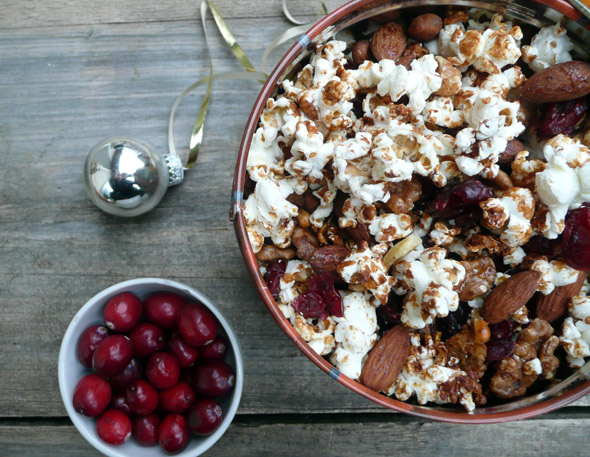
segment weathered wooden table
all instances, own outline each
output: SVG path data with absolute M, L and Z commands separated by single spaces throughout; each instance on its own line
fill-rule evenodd
M 75 312 L 87 299 L 113 283 L 136 277 L 157 276 L 185 282 L 205 292 L 226 313 L 241 339 L 246 372 L 244 391 L 238 415 L 226 435 L 206 454 L 212 456 L 335 455 L 468 456 L 472 455 L 571 456 L 589 455 L 586 427 L 590 426 L 590 399 L 533 420 L 490 426 L 455 426 L 416 419 L 380 408 L 336 383 L 303 356 L 273 322 L 248 279 L 228 216 L 232 171 L 241 133 L 260 86 L 251 80 L 215 84 L 203 148 L 196 168 L 188 173 L 184 185 L 171 189 L 157 208 L 149 214 L 129 220 L 110 217 L 93 206 L 85 195 L 82 168 L 87 151 L 100 139 L 120 132 L 145 139 L 165 152 L 168 114 L 175 97 L 190 83 L 206 74 L 207 55 L 199 19 L 199 2 L 140 0 L 28 0 L 4 0 L 0 5 L 0 456 L 75 456 L 98 455 L 70 423 L 62 404 L 57 383 L 57 358 L 62 335 Z M 279 0 L 217 0 L 217 5 L 253 62 L 258 63 L 266 46 L 289 25 L 283 17 Z M 199 94 L 188 97 L 179 112 L 176 136 L 185 148 L 200 99 Z M 239 70 L 239 66 L 215 32 L 211 21 L 215 70 Z M 314 1 L 291 1 L 293 12 L 313 14 L 318 6 Z M 342 1 L 332 1 L 327 3 L 331 10 Z

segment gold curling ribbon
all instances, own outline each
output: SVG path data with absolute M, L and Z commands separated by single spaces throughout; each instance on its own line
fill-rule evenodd
M 168 145 L 170 154 L 177 154 L 174 141 L 174 121 L 177 108 L 186 95 L 203 84 L 207 84 L 205 95 L 201 104 L 189 143 L 189 154 L 185 169 L 190 169 L 195 165 L 203 139 L 203 130 L 212 89 L 213 80 L 228 80 L 237 79 L 256 80 L 263 84 L 267 80 L 266 63 L 268 56 L 273 49 L 294 37 L 298 36 L 305 32 L 311 24 L 298 21 L 291 15 L 284 0 L 282 4 L 283 11 L 288 20 L 298 25 L 287 30 L 271 43 L 264 52 L 262 59 L 262 72 L 257 71 L 231 32 L 214 3 L 209 0 L 204 0 L 200 7 L 202 25 L 207 45 L 209 64 L 209 76 L 202 78 L 185 89 L 177 98 L 172 107 L 169 119 L 168 134 Z M 206 24 L 206 15 L 209 8 L 219 31 L 234 55 L 246 72 L 227 72 L 214 74 L 208 34 Z M 323 13 L 328 14 L 324 0 L 320 0 Z

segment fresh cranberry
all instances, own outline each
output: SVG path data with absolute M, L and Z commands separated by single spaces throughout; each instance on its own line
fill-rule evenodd
M 113 445 L 120 445 L 127 441 L 131 437 L 132 431 L 132 426 L 131 421 L 127 415 L 120 411 L 115 409 L 109 409 L 102 414 L 98 419 L 96 423 L 96 428 L 98 436 L 107 443 Z
M 590 207 L 585 205 L 573 211 L 570 211 L 566 219 L 565 228 L 563 234 L 563 257 L 567 265 L 575 269 L 583 271 L 590 271 Z
M 165 341 L 164 332 L 157 326 L 151 323 L 141 323 L 131 332 L 129 336 L 133 344 L 135 355 L 139 357 L 148 357 L 159 350 L 163 349 Z
M 186 343 L 179 334 L 174 334 L 168 342 L 166 347 L 167 351 L 173 355 L 176 359 L 180 368 L 185 368 L 192 365 L 196 361 L 199 356 L 199 349 L 193 347 Z M 207 345 L 201 348 L 201 349 L 207 347 Z
M 576 126 L 584 119 L 587 110 L 587 106 L 585 98 L 577 98 L 579 99 L 550 103 L 541 106 L 541 114 L 532 121 L 537 127 L 537 136 L 542 139 L 551 138 L 561 133 L 566 135 L 572 132 Z
M 160 425 L 158 435 L 158 440 L 160 445 L 166 452 L 173 453 L 179 452 L 181 450 L 187 445 L 190 439 L 190 432 L 185 417 L 179 414 L 170 414 L 164 418 Z
M 141 362 L 138 358 L 133 358 L 122 371 L 119 372 L 109 378 L 110 383 L 112 388 L 116 391 L 124 391 L 127 387 L 133 380 L 141 378 L 143 374 L 143 366 Z
M 516 346 L 516 343 L 508 339 L 491 339 L 486 343 L 487 349 L 486 362 L 488 363 L 502 360 L 508 357 L 513 354 Z
M 178 382 L 177 384 L 170 388 L 162 391 L 160 394 L 160 401 L 163 408 L 168 411 L 174 413 L 182 413 L 193 403 L 195 396 L 193 389 L 186 383 L 182 382 Z
M 206 345 L 199 348 L 199 356 L 203 359 L 223 359 L 227 351 L 228 347 L 226 339 L 219 334 L 212 342 Z
M 402 307 L 401 298 L 392 292 L 389 296 L 387 303 L 376 308 L 377 321 L 380 329 L 385 330 L 390 329 L 401 322 L 401 317 Z
M 503 339 L 503 340 L 512 338 L 513 333 L 514 325 L 513 321 L 508 320 L 504 320 L 496 324 L 490 324 L 489 327 L 490 331 L 491 339 Z
M 149 414 L 155 411 L 159 403 L 159 398 L 158 391 L 148 382 L 142 379 L 138 379 L 131 382 L 131 384 L 126 388 L 125 397 L 126 401 L 130 409 L 136 414 L 145 415 Z
M 105 338 L 96 348 L 92 360 L 92 365 L 96 372 L 105 376 L 112 376 L 121 371 L 125 368 L 133 356 L 133 346 L 130 340 L 126 337 L 122 335 L 112 335 Z
M 297 296 L 291 304 L 295 311 L 303 315 L 302 317 L 314 319 L 316 318 L 321 319 L 325 319 L 330 316 L 326 311 L 326 304 L 320 294 L 312 291 L 308 291 Z
M 156 414 L 153 413 L 148 415 L 139 415 L 134 417 L 132 423 L 132 434 L 135 440 L 139 445 L 146 446 L 152 446 L 158 443 L 158 431 L 160 424 L 160 417 Z
M 151 295 L 144 300 L 144 307 L 147 320 L 160 327 L 166 329 L 173 329 L 176 325 L 178 315 L 186 302 L 182 296 L 168 292 L 158 292 Z
M 183 307 L 179 315 L 177 325 L 180 333 L 185 341 L 192 346 L 196 347 L 205 345 L 212 341 L 216 336 L 218 329 L 218 324 L 216 319 L 212 312 L 206 307 L 200 303 L 189 303 Z
M 221 407 L 214 399 L 198 399 L 191 408 L 188 417 L 188 424 L 191 431 L 196 435 L 202 436 L 211 434 L 212 432 L 216 430 L 223 420 L 223 412 Z
M 124 394 L 118 394 L 113 396 L 109 406 L 110 408 L 119 410 L 129 416 L 131 416 L 132 412 L 127 403 Z
M 309 291 L 315 292 L 321 295 L 328 312 L 336 317 L 343 317 L 343 308 L 341 295 L 336 289 L 334 285 L 334 279 L 330 273 L 323 273 L 316 276 L 309 281 Z
M 470 212 L 472 209 L 476 208 L 481 201 L 484 201 L 494 196 L 492 189 L 486 186 L 479 181 L 475 180 L 463 182 L 450 189 L 440 192 L 435 196 L 430 205 L 430 214 L 435 218 L 441 218 L 452 219 Z
M 232 367 L 223 361 L 215 359 L 206 360 L 195 366 L 193 373 L 192 386 L 196 394 L 201 396 L 214 398 L 222 396 L 231 390 L 235 383 L 235 375 Z
M 84 330 L 78 340 L 77 347 L 77 356 L 79 361 L 86 367 L 91 368 L 92 366 L 92 357 L 97 346 L 102 341 L 108 336 L 108 332 L 106 326 L 97 325 L 93 325 Z
M 279 298 L 280 288 L 280 281 L 285 273 L 287 265 L 287 261 L 283 259 L 279 259 L 270 263 L 267 268 L 264 278 L 268 288 L 271 294 L 275 300 Z
M 100 376 L 95 374 L 88 374 L 79 380 L 74 389 L 73 402 L 74 409 L 78 412 L 89 417 L 95 417 L 101 414 L 106 408 L 110 402 L 112 393 L 111 388 L 107 380 Z
M 134 328 L 140 320 L 143 309 L 142 303 L 137 296 L 129 292 L 124 292 L 113 297 L 106 305 L 103 316 L 106 326 L 111 330 L 117 332 L 126 332 Z
M 163 352 L 157 352 L 149 359 L 146 370 L 146 375 L 149 381 L 158 389 L 167 389 L 175 385 L 178 381 L 180 374 L 180 368 L 175 358 L 170 354 Z

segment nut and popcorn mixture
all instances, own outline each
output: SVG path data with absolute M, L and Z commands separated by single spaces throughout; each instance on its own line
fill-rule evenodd
M 372 24 L 351 43 L 335 40 L 316 47 L 309 60 L 293 78 L 283 80 L 275 97 L 268 100 L 250 147 L 246 168 L 251 184 L 243 210 L 250 241 L 269 289 L 284 315 L 313 350 L 326 358 L 343 374 L 355 380 L 371 378 L 362 368 L 381 337 L 393 327 L 404 327 L 409 343 L 395 381 L 381 392 L 403 401 L 459 403 L 469 411 L 482 404 L 525 395 L 531 386 L 538 391 L 590 358 L 590 288 L 578 272 L 590 270 L 590 121 L 586 117 L 590 65 L 575 60 L 574 47 L 563 24 L 547 26 L 528 37 L 518 23 L 484 11 L 432 7 L 426 14 L 411 13 L 387 24 Z M 568 71 L 584 83 L 554 88 L 555 81 Z M 515 283 L 526 270 L 531 296 L 520 296 Z M 510 306 L 509 319 L 494 319 Z M 520 93 L 534 94 L 544 103 L 537 103 Z M 536 316 L 552 316 L 550 322 Z

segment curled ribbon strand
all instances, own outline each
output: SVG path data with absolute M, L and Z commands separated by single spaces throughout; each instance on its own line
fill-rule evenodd
M 307 30 L 311 24 L 298 21 L 292 16 L 287 7 L 287 0 L 282 0 L 282 8 L 286 18 L 296 26 L 288 29 L 271 43 L 263 53 L 261 65 L 262 71 L 256 70 L 226 24 L 216 6 L 209 0 L 204 0 L 201 4 L 200 10 L 202 26 L 206 40 L 209 65 L 209 76 L 202 78 L 189 86 L 178 96 L 173 105 L 170 113 L 168 129 L 168 145 L 170 154 L 177 154 L 174 139 L 174 123 L 175 115 L 179 105 L 186 96 L 198 87 L 207 84 L 205 95 L 201 104 L 189 143 L 189 153 L 185 169 L 190 169 L 195 165 L 203 139 L 203 133 L 207 110 L 211 95 L 213 80 L 257 80 L 263 85 L 267 78 L 266 64 L 269 55 L 272 50 L 295 37 L 299 36 Z M 219 31 L 228 46 L 244 70 L 244 72 L 227 72 L 214 74 L 208 34 L 206 24 L 207 10 L 210 10 Z M 324 1 L 320 0 L 323 13 L 327 15 L 327 9 Z

